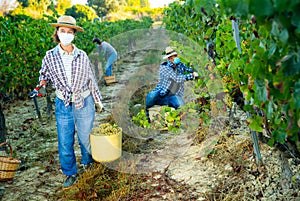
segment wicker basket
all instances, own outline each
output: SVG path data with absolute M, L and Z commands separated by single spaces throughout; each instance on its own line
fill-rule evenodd
M 21 162 L 21 161 L 12 157 L 12 148 L 10 144 L 6 142 L 0 144 L 0 147 L 6 144 L 7 145 L 9 146 L 10 150 L 10 155 L 9 157 L 5 156 L 0 156 L 0 181 L 14 180 L 13 179 L 15 174 L 18 167 Z

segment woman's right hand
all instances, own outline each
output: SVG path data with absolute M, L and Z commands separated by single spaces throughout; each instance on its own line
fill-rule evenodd
M 104 109 L 104 107 L 101 101 L 99 102 L 95 102 L 95 108 L 97 113 L 101 113 Z
M 46 86 L 47 85 L 47 81 L 45 80 L 41 80 L 40 82 L 40 86 Z

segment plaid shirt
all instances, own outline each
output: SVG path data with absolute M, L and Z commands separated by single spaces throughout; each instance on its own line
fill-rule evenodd
M 173 63 L 168 60 L 168 61 L 161 64 L 159 72 L 160 78 L 159 77 L 159 82 L 155 89 L 159 91 L 159 95 L 162 97 L 167 95 L 171 92 L 172 94 L 177 95 L 181 97 L 184 95 L 184 82 L 193 79 L 193 71 L 191 68 L 187 68 L 185 64 L 181 62 L 175 66 Z M 171 90 L 172 87 L 173 89 L 175 84 L 175 91 Z
M 72 80 L 71 87 L 68 83 L 66 74 L 60 52 L 59 51 L 59 45 L 54 48 L 46 52 L 46 54 L 42 61 L 42 67 L 40 71 L 39 70 L 40 75 L 39 80 L 46 80 L 48 84 L 50 81 L 54 89 L 57 89 L 63 92 L 64 102 L 66 107 L 69 105 L 72 94 L 74 94 L 75 100 L 74 100 L 76 109 L 79 109 L 83 107 L 83 98 L 81 97 L 81 93 L 89 89 L 90 90 L 95 102 L 100 102 L 102 98 L 96 82 L 93 70 L 89 59 L 87 55 L 84 51 L 79 49 L 74 45 L 74 58 L 72 62 Z

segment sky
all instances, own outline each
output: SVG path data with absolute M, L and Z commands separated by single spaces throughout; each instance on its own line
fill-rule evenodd
M 153 8 L 158 7 L 163 7 L 164 5 L 168 5 L 170 3 L 174 1 L 175 0 L 149 0 L 150 6 L 151 7 Z
M 148 0 L 150 4 L 150 7 L 154 8 L 157 7 L 164 7 L 162 6 L 167 5 L 172 2 L 176 0 Z M 72 3 L 75 4 L 86 4 L 87 0 L 72 0 Z

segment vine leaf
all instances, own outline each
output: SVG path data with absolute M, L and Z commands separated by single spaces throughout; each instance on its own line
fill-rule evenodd
M 263 130 L 262 126 L 261 126 L 263 122 L 263 118 L 259 116 L 254 116 L 256 117 L 249 118 L 249 128 L 253 131 L 260 132 L 264 131 Z
M 258 17 L 270 16 L 274 13 L 274 9 L 271 0 L 251 0 L 250 3 L 250 12 L 254 14 L 254 15 Z

